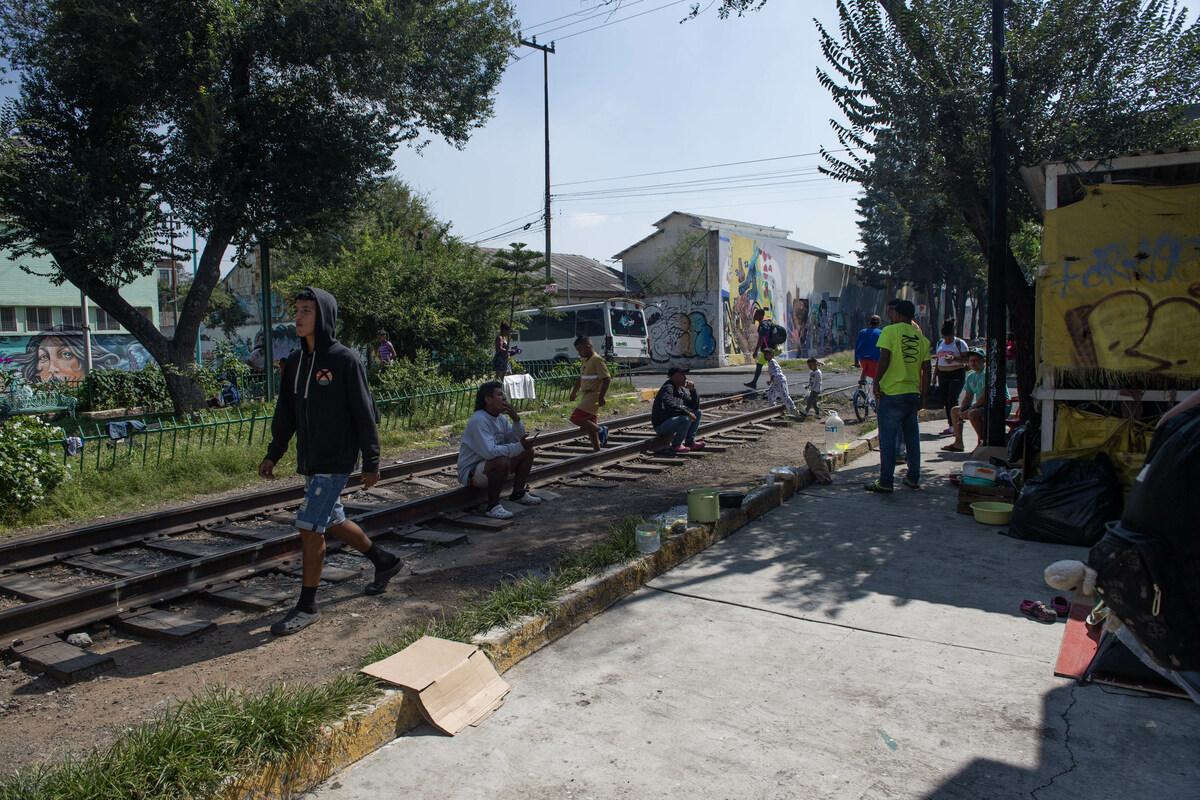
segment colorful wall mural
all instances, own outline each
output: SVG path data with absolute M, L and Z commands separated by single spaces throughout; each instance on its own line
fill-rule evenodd
M 697 292 L 654 295 L 646 297 L 644 312 L 647 324 L 650 358 L 655 363 L 693 368 L 719 365 L 719 356 L 717 334 L 718 318 L 714 292 Z
M 786 317 L 784 284 L 786 259 L 784 248 L 770 241 L 721 232 L 719 240 L 721 272 L 720 278 L 722 339 L 723 351 L 729 358 L 729 363 L 746 363 L 754 349 L 756 332 L 753 316 L 756 308 L 764 308 L 768 318 L 782 323 Z M 739 355 L 746 356 L 740 359 L 734 357 Z
M 0 336 L 0 360 L 5 368 L 17 368 L 27 383 L 36 383 L 55 380 L 74 383 L 82 380 L 86 376 L 84 335 L 79 329 L 56 326 L 33 335 Z M 90 336 L 93 368 L 114 368 L 137 370 L 154 361 L 147 350 L 130 334 L 100 334 Z

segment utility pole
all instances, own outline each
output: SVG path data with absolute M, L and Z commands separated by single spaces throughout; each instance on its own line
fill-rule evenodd
M 259 254 L 261 274 L 262 297 L 263 344 L 265 361 L 266 389 L 266 400 L 271 403 L 275 398 L 273 340 L 273 310 L 270 267 L 270 247 L 266 237 L 260 235 L 259 244 Z
M 988 300 L 986 350 L 988 407 L 986 433 L 988 446 L 1001 446 L 1005 445 L 1006 397 L 1005 349 L 1007 329 L 1005 279 L 1008 244 L 1007 201 L 1007 175 L 1008 163 L 1003 119 L 1006 91 L 1006 82 L 1004 0 L 992 0 L 992 59 L 990 216 L 988 256 Z
M 551 267 L 551 204 L 550 181 L 550 144 L 549 121 L 548 74 L 548 55 L 555 53 L 553 41 L 549 46 L 538 45 L 535 36 L 530 40 L 520 39 L 519 44 L 543 51 L 544 73 L 544 103 L 545 137 L 545 253 L 546 270 L 545 275 L 548 284 L 553 282 Z

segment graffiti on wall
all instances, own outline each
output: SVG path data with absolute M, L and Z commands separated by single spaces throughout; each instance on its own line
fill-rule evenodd
M 55 326 L 33 335 L 0 337 L 0 359 L 7 361 L 6 365 L 19 370 L 24 381 L 31 384 L 50 381 L 79 382 L 86 376 L 86 362 L 84 336 L 80 329 L 61 326 Z M 130 334 L 91 334 L 92 364 L 94 368 L 112 368 L 139 370 L 153 361 L 146 348 Z
M 696 292 L 652 296 L 647 298 L 644 310 L 648 331 L 648 346 L 651 360 L 656 363 L 691 367 L 712 365 L 717 351 L 716 329 L 713 324 L 713 309 L 711 305 L 712 294 Z
M 731 354 L 750 354 L 754 349 L 757 332 L 753 318 L 755 310 L 760 308 L 766 311 L 767 318 L 781 322 L 786 318 L 786 310 L 783 306 L 785 294 L 783 290 L 784 266 L 783 248 L 761 240 L 730 234 L 721 236 L 722 266 L 721 288 L 725 352 Z

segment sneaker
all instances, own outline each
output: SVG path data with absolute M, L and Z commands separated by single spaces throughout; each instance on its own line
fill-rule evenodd
M 908 477 L 903 478 L 903 484 L 908 487 L 914 489 L 920 489 L 920 485 L 919 481 L 913 480 Z
M 364 588 L 364 594 L 371 596 L 382 594 L 386 591 L 389 581 L 403 569 L 404 563 L 401 559 L 397 557 L 394 564 L 390 567 L 382 570 L 377 567 L 375 571 L 374 580 Z
M 955 431 L 953 427 L 947 427 L 941 431 L 939 435 L 953 435 Z
M 541 498 L 533 495 L 526 490 L 519 496 L 510 498 L 515 502 L 527 506 L 532 506 L 537 505 L 543 502 Z
M 690 452 L 692 448 L 685 445 L 680 445 L 673 448 L 673 452 L 681 454 Z
M 881 484 L 879 480 L 867 484 L 863 487 L 866 491 L 880 493 L 891 493 L 895 490 L 891 487 L 886 487 Z
M 294 607 L 280 620 L 271 626 L 270 632 L 275 635 L 290 635 L 298 632 L 320 618 L 319 612 L 308 613 Z
M 756 384 L 752 382 L 749 382 L 742 385 L 752 389 L 756 389 L 757 388 Z
M 513 518 L 514 514 L 506 509 L 499 503 L 486 512 L 486 516 L 491 518 L 505 520 Z
M 603 447 L 607 445 L 608 437 L 609 430 L 607 426 L 602 425 L 599 429 L 598 436 L 599 441 L 601 446 Z
M 703 440 L 697 440 L 696 442 L 690 443 L 686 445 L 690 450 L 694 451 L 703 449 L 706 446 L 706 442 Z

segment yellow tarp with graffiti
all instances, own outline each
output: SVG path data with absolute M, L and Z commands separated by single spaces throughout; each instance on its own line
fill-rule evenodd
M 1042 318 L 1041 361 L 1048 366 L 1200 376 L 1200 234 L 1200 185 L 1173 187 L 1146 187 L 1102 185 L 1088 188 L 1084 200 L 1046 213 L 1042 255 L 1043 271 L 1038 287 Z

